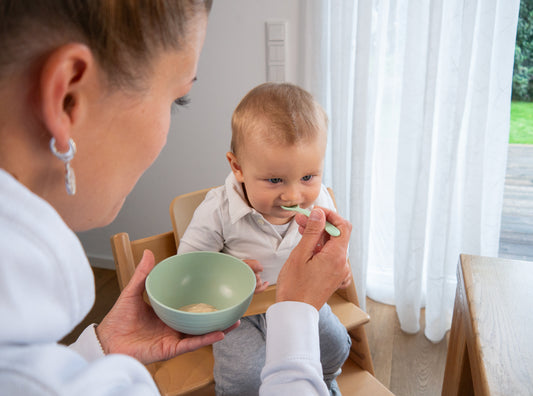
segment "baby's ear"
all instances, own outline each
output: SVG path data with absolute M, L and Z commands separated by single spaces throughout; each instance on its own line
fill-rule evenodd
M 244 181 L 242 170 L 242 168 L 236 156 L 233 152 L 227 152 L 226 157 L 234 174 L 236 178 L 239 183 L 243 183 Z

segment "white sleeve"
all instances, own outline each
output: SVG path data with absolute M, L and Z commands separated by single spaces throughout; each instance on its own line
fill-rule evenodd
M 69 345 L 69 348 L 76 351 L 82 356 L 89 362 L 93 361 L 106 355 L 104 353 L 95 331 L 95 324 L 91 324 L 82 332 L 78 338 L 73 344 Z
M 320 361 L 320 354 L 318 324 L 319 315 L 317 310 L 310 305 L 299 302 L 287 301 L 274 304 L 267 311 L 266 362 L 261 374 L 262 384 L 260 390 L 260 395 L 330 395 L 323 379 L 322 367 Z
M 94 340 L 86 344 L 87 349 L 81 348 L 78 342 L 71 348 L 55 343 L 36 343 L 25 345 L 13 345 L 3 346 L 0 361 L 0 395 L 62 395 L 91 396 L 96 395 L 119 396 L 125 395 L 132 396 L 155 396 L 160 394 L 157 387 L 148 371 L 140 362 L 129 356 L 117 354 L 112 354 L 97 358 L 90 346 Z M 95 331 L 90 326 L 79 341 L 83 343 L 91 339 L 91 332 Z M 82 351 L 85 355 L 81 355 L 78 351 Z

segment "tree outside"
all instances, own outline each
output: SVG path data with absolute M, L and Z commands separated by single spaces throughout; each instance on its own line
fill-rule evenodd
M 521 0 L 517 30 L 514 61 L 513 80 L 513 100 L 524 101 L 533 101 L 533 0 Z
M 511 116 L 510 135 L 509 143 L 529 144 L 533 144 L 533 0 L 521 0 L 520 7 L 515 49 L 512 90 Z

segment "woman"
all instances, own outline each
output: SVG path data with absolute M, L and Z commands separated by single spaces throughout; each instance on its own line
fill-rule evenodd
M 89 326 L 69 349 L 56 343 L 84 318 L 94 302 L 94 290 L 92 272 L 74 232 L 102 226 L 112 221 L 139 177 L 155 159 L 164 145 L 169 125 L 171 103 L 182 104 L 195 79 L 198 59 L 204 39 L 211 0 L 151 1 L 0 0 L 0 185 L 0 227 L 1 231 L 0 288 L 0 389 L 8 394 L 158 394 L 157 388 L 142 364 L 169 358 L 223 339 L 223 331 L 189 338 L 166 327 L 143 301 L 144 279 L 154 265 L 153 254 L 146 252 L 134 276 L 111 311 L 98 326 Z M 279 340 L 280 332 L 300 331 L 297 326 L 314 329 L 315 312 L 347 275 L 345 256 L 351 226 L 335 214 L 315 209 L 311 220 L 299 218 L 304 236 L 280 274 L 277 301 L 269 315 L 269 342 L 273 347 L 264 373 L 265 393 L 278 392 L 280 366 L 287 357 L 286 348 Z M 290 382 L 299 389 L 309 385 L 308 376 L 317 377 L 316 360 L 313 356 Z M 322 229 L 326 217 L 343 231 L 341 237 L 327 241 Z M 315 333 L 309 333 L 310 351 L 317 350 Z M 283 321 L 289 309 L 293 328 L 287 329 Z M 299 281 L 305 271 L 306 284 Z

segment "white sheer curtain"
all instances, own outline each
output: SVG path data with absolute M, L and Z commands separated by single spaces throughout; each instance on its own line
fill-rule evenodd
M 302 47 L 303 67 L 301 84 L 316 96 L 330 115 L 330 131 L 325 182 L 334 189 L 341 213 L 353 222 L 350 257 L 361 302 L 365 295 L 382 302 L 395 304 L 402 329 L 407 332 L 419 332 L 420 307 L 426 307 L 426 336 L 433 341 L 439 341 L 450 327 L 456 283 L 456 269 L 460 252 L 497 257 L 507 149 L 513 58 L 519 0 L 330 0 L 305 1 L 301 2 L 306 45 Z

